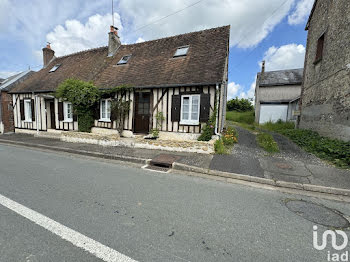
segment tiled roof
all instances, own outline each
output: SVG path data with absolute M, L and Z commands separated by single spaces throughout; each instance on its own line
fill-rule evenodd
M 3 79 L 3 81 L 0 81 L 0 90 L 4 90 L 8 91 L 14 88 L 34 73 L 34 71 L 28 70 L 11 76 L 6 79 Z
M 86 81 L 93 81 L 99 88 L 109 88 L 121 85 L 126 84 L 136 87 L 149 87 L 204 84 L 213 84 L 222 82 L 224 78 L 225 64 L 228 54 L 230 27 L 225 26 L 216 28 L 169 37 L 136 44 L 122 45 L 113 57 L 107 57 L 107 47 L 98 48 L 56 58 L 45 68 L 36 73 L 26 81 L 11 91 L 12 92 L 54 91 L 62 81 L 68 78 L 74 78 Z M 189 45 L 188 56 L 172 58 L 177 48 L 185 45 Z M 118 61 L 124 56 L 130 54 L 132 55 L 126 65 L 117 65 Z M 55 72 L 49 73 L 50 69 L 57 64 L 62 64 Z
M 299 69 L 282 70 L 276 71 L 268 71 L 263 73 L 258 73 L 259 83 L 259 87 L 268 86 L 290 85 L 301 85 L 303 77 L 303 68 Z

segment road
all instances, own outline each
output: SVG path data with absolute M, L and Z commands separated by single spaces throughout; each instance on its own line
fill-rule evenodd
M 138 261 L 322 261 L 327 261 L 326 251 L 316 251 L 312 245 L 312 231 L 314 223 L 290 211 L 285 205 L 286 199 L 302 199 L 336 209 L 350 217 L 350 204 L 342 202 L 313 198 L 215 181 L 174 172 L 165 174 L 145 170 L 135 166 L 52 152 L 47 152 L 17 147 L 0 145 L 0 261 L 112 261 L 112 255 L 121 256 L 120 261 L 125 261 L 129 258 Z M 111 256 L 98 256 L 100 249 L 106 248 L 111 251 Z M 327 229 L 320 225 L 318 229 Z

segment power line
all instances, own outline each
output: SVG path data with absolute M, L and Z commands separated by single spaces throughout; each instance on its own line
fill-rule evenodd
M 181 12 L 200 3 L 201 2 L 205 0 L 201 0 L 199 1 L 198 1 L 192 4 L 181 9 L 167 15 L 163 17 L 153 21 L 150 23 L 140 27 L 130 32 L 132 33 L 140 30 L 151 25 L 167 18 L 171 16 Z

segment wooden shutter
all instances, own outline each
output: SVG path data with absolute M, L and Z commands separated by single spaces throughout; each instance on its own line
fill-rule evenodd
M 64 119 L 64 113 L 63 106 L 63 102 L 58 102 L 58 119 L 59 121 L 63 121 Z
M 172 98 L 171 119 L 171 121 L 174 122 L 178 122 L 180 121 L 181 103 L 181 96 L 179 95 L 173 95 Z
M 99 101 L 96 105 L 94 115 L 95 120 L 99 120 L 100 118 L 100 104 Z
M 200 97 L 200 116 L 199 118 L 200 122 L 207 122 L 209 120 L 210 110 L 210 94 L 201 94 Z
M 20 112 L 21 120 L 25 120 L 24 104 L 24 100 L 20 100 Z
M 34 99 L 31 99 L 31 109 L 32 121 L 35 121 L 35 114 L 36 116 L 34 105 Z

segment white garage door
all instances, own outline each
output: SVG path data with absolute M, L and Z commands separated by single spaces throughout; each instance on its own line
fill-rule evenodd
M 280 119 L 283 121 L 286 121 L 287 119 L 288 105 L 275 104 L 270 104 L 266 105 L 261 105 L 260 110 L 260 115 L 259 124 L 262 124 L 270 121 L 275 122 Z

